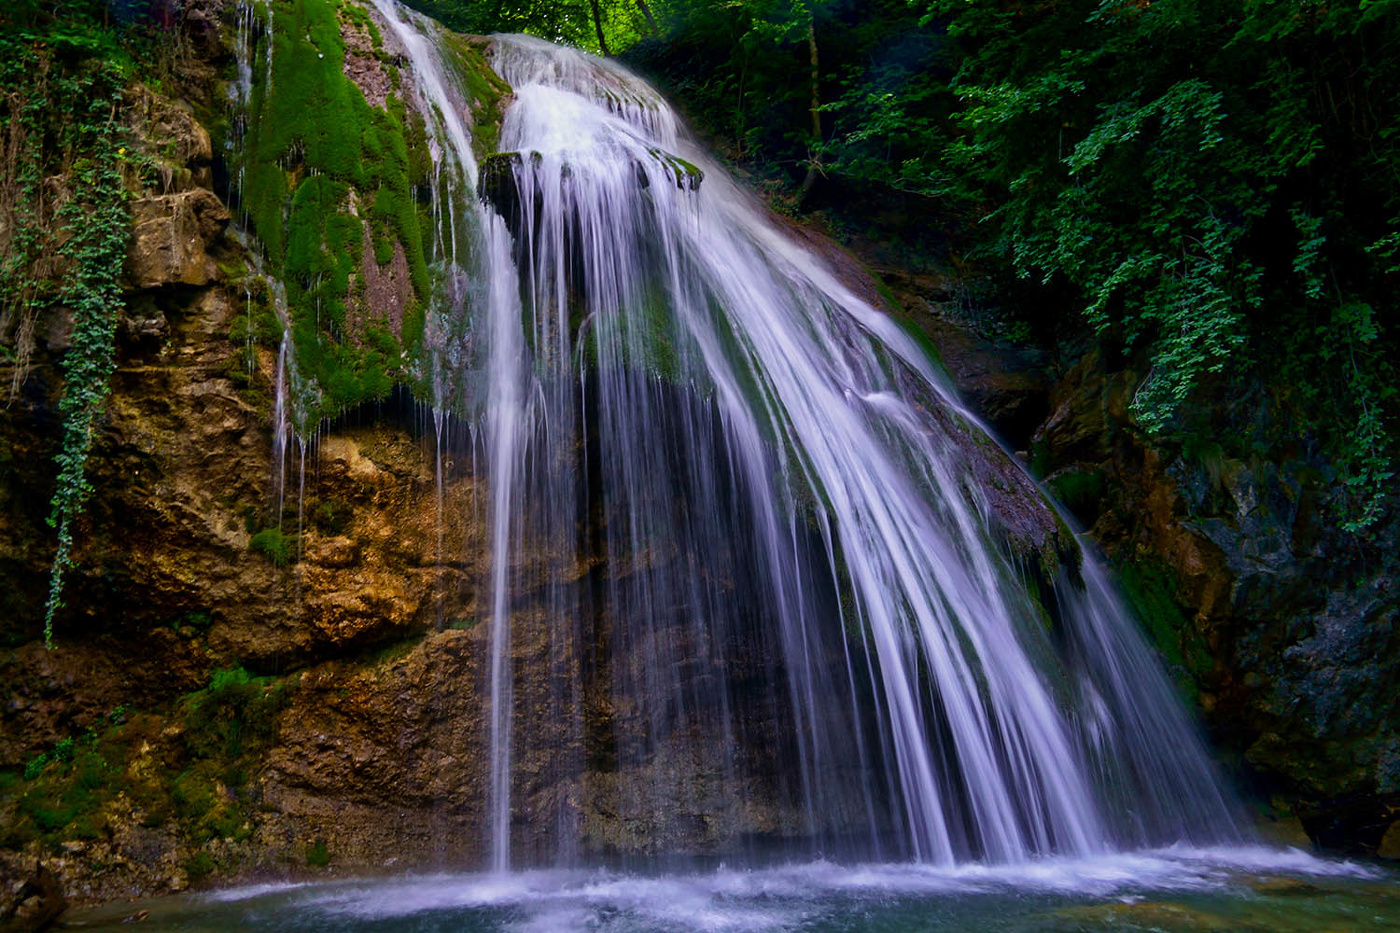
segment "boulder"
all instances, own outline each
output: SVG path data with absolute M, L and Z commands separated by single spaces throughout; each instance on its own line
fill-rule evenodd
M 6 890 L 0 893 L 0 933 L 40 933 L 53 927 L 67 908 L 67 902 L 59 880 L 48 867 L 39 863 L 27 877 L 12 886 L 6 878 Z
M 178 193 L 142 198 L 132 202 L 133 232 L 128 251 L 126 272 L 132 286 L 138 289 L 150 289 L 173 285 L 204 286 L 218 279 L 220 271 L 208 251 L 222 234 L 230 219 L 227 209 L 210 190 L 200 188 Z

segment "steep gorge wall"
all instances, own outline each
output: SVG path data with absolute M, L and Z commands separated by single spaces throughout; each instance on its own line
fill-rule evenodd
M 132 194 L 130 242 L 111 390 L 86 470 L 94 491 L 81 518 L 52 650 L 40 638 L 55 541 L 48 525 L 69 325 L 61 307 L 40 318 L 35 353 L 19 394 L 0 414 L 0 573 L 3 577 L 0 734 L 0 859 L 7 892 L 41 860 L 75 900 L 93 900 L 177 890 L 210 874 L 226 878 L 252 870 L 295 871 L 326 862 L 381 865 L 389 850 L 411 863 L 474 858 L 480 843 L 480 630 L 473 627 L 483 548 L 471 509 L 439 504 L 473 502 L 473 477 L 448 463 L 439 483 L 420 409 L 401 399 L 320 430 L 304 459 L 295 450 L 277 487 L 273 427 L 279 333 L 266 333 L 273 298 L 253 256 L 230 227 L 224 142 L 226 85 L 238 23 L 233 3 L 190 4 L 184 78 L 163 91 L 130 87 L 122 116 L 133 144 L 159 167 L 157 184 Z M 367 258 L 356 294 L 365 321 L 393 315 L 401 246 L 380 263 Z

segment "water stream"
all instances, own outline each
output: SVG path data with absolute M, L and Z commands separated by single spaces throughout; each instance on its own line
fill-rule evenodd
M 967 933 L 1219 933 L 1322 933 L 1329 930 L 1386 931 L 1400 927 L 1400 900 L 1394 874 L 1346 863 L 1323 863 L 1301 853 L 1236 847 L 1228 850 L 1173 849 L 994 866 L 973 863 L 943 868 L 909 863 L 841 865 L 819 862 L 739 869 L 722 867 L 652 876 L 606 869 L 521 871 L 509 874 L 430 875 L 309 884 L 271 884 L 145 903 L 144 928 L 205 933 L 253 929 L 417 933 L 592 930 L 613 933 L 747 933 L 800 930 L 815 933 L 888 933 L 892 931 Z M 84 929 L 125 930 L 132 905 L 113 906 L 83 916 Z

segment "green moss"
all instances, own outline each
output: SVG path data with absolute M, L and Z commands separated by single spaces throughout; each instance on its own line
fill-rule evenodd
M 214 872 L 216 868 L 216 864 L 212 856 L 201 850 L 194 853 L 184 860 L 183 867 L 188 877 L 191 882 L 199 882 Z
M 207 687 L 181 698 L 164 716 L 119 707 L 80 734 L 67 737 L 36 758 L 26 772 L 0 772 L 0 795 L 13 802 L 14 819 L 0 830 L 0 846 L 15 848 L 37 841 L 56 850 L 65 841 L 103 838 L 108 832 L 106 813 L 119 797 L 137 809 L 145 827 L 165 826 L 172 820 L 183 838 L 197 842 L 217 838 L 245 839 L 251 832 L 251 804 L 244 792 L 250 770 L 272 739 L 278 717 L 290 698 L 290 682 L 252 676 L 240 668 L 215 671 Z
M 313 503 L 308 509 L 310 522 L 317 530 L 327 534 L 338 535 L 343 534 L 352 523 L 354 512 L 351 504 L 335 499 L 327 499 Z
M 276 719 L 289 700 L 289 688 L 285 683 L 269 677 L 254 677 L 241 667 L 214 671 L 208 687 L 181 698 L 179 709 L 184 728 L 183 739 L 187 751 L 195 758 L 208 758 L 227 761 L 237 759 L 250 749 L 260 748 L 272 739 Z
M 680 157 L 655 147 L 650 147 L 648 151 L 672 176 L 678 188 L 694 191 L 698 189 L 704 178 L 704 172 L 692 163 Z
M 893 321 L 916 343 L 935 370 L 947 376 L 947 372 L 936 345 L 932 342 L 927 333 L 912 317 L 900 312 L 892 315 Z
M 249 543 L 249 549 L 262 554 L 277 567 L 281 568 L 289 565 L 292 561 L 293 549 L 291 537 L 284 534 L 280 528 L 274 527 L 262 530 L 252 536 Z
M 472 124 L 473 144 L 479 159 L 497 150 L 501 123 L 504 111 L 504 102 L 512 90 L 487 64 L 481 51 L 472 41 L 461 35 L 445 32 L 443 36 L 449 59 L 464 87 L 468 98 L 475 102 Z
M 424 636 L 419 633 L 394 643 L 386 645 L 366 655 L 361 663 L 366 668 L 371 670 L 382 667 L 407 656 L 415 650 L 422 641 Z
M 227 335 L 230 341 L 237 344 L 250 342 L 271 349 L 276 349 L 282 340 L 282 324 L 271 302 L 271 297 L 260 283 L 250 290 L 239 313 L 230 319 Z
M 1106 482 L 1102 471 L 1097 469 L 1077 469 L 1061 471 L 1049 478 L 1047 484 L 1059 500 L 1080 520 L 1099 514 L 1106 489 Z
M 331 859 L 325 839 L 317 839 L 312 845 L 307 847 L 305 855 L 307 866 L 312 867 L 327 867 Z
M 361 124 L 355 102 L 364 98 L 343 72 L 344 49 L 334 0 L 277 0 L 272 4 L 274 24 L 271 89 L 263 88 L 263 105 L 256 121 L 255 158 L 263 163 L 275 163 L 293 153 L 300 155 L 306 165 L 344 181 L 360 181 L 364 175 L 361 157 Z
M 1210 671 L 1213 661 L 1204 639 L 1192 627 L 1182 611 L 1176 596 L 1179 587 L 1175 573 L 1166 565 L 1156 561 L 1143 560 L 1121 565 L 1117 568 L 1119 583 L 1128 603 L 1142 623 L 1154 645 L 1162 652 L 1175 678 L 1187 695 L 1194 699 L 1198 694 L 1197 680 Z
M 383 108 L 373 107 L 343 71 L 345 48 L 340 36 L 341 18 L 367 28 L 377 49 L 383 42 L 366 10 L 331 0 L 273 0 L 271 81 L 260 80 L 254 88 L 245 156 L 243 200 L 252 228 L 266 251 L 270 270 L 285 283 L 300 376 L 301 432 L 308 432 L 320 419 L 363 402 L 384 397 L 404 375 L 401 345 L 362 347 L 357 339 L 364 323 L 347 319 L 356 308 L 350 288 L 362 260 L 364 232 L 369 230 L 374 260 L 385 265 L 402 248 L 417 301 L 426 300 L 432 286 L 424 247 L 426 223 L 413 196 L 413 185 L 426 182 L 432 166 L 422 117 L 410 116 L 398 95 L 391 95 Z M 421 343 L 421 324 L 413 333 L 415 347 Z
M 171 623 L 172 628 L 176 633 L 185 632 L 197 634 L 205 632 L 212 623 L 212 615 L 206 611 L 193 610 L 184 613 L 176 618 Z
M 406 142 L 408 178 L 411 187 L 425 187 L 429 184 L 433 167 L 431 151 L 428 141 L 426 122 L 422 114 L 414 111 L 406 116 Z M 399 101 L 396 97 L 391 100 L 398 105 Z
M 405 105 L 399 66 L 382 48 L 382 35 L 364 6 L 338 0 L 270 0 L 271 17 L 259 13 L 271 28 L 271 70 L 256 69 L 242 169 L 244 211 L 266 254 L 268 272 L 285 283 L 290 328 L 297 359 L 297 432 L 307 434 L 325 417 L 387 395 L 398 382 L 420 391 L 423 368 L 416 360 L 423 346 L 427 309 L 435 296 L 430 254 L 434 213 L 420 201 L 434 174 L 425 118 Z M 494 149 L 508 87 L 488 66 L 477 43 L 445 32 L 447 59 L 472 107 L 474 145 L 483 153 Z M 402 251 L 412 288 L 398 336 L 389 333 L 382 309 L 365 309 L 358 276 L 362 263 L 389 264 Z M 366 29 L 392 89 L 382 107 L 373 106 L 344 71 L 346 50 L 341 28 Z M 280 340 L 281 320 L 258 309 L 236 323 L 259 334 L 275 329 Z M 691 178 L 693 168 L 678 164 L 679 174 Z
M 63 841 L 100 838 L 106 829 L 105 806 L 119 794 L 124 794 L 139 807 L 147 802 L 146 788 L 127 774 L 124 765 L 136 743 L 147 736 L 147 721 L 128 721 L 124 708 L 109 721 L 100 722 L 79 735 L 66 737 L 48 751 L 34 757 L 22 774 L 11 774 L 0 788 L 0 794 L 13 800 L 15 819 L 0 834 L 0 845 L 14 848 L 36 840 L 55 848 Z
M 1032 442 L 1030 462 L 1029 466 L 1032 475 L 1038 478 L 1043 478 L 1053 469 L 1053 460 L 1049 446 L 1044 440 L 1036 440 Z
M 275 161 L 265 162 L 256 161 L 247 166 L 242 189 L 242 198 L 252 229 L 258 236 L 269 257 L 279 260 L 285 250 L 284 209 L 287 192 L 287 176 Z
M 378 52 L 382 49 L 383 43 L 382 36 L 374 19 L 369 15 L 368 10 L 351 3 L 341 7 L 340 14 L 343 19 L 348 22 L 364 28 L 369 34 L 373 48 Z

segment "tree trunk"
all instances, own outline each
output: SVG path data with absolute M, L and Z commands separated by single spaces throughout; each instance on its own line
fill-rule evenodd
M 603 29 L 602 16 L 599 0 L 590 0 L 591 7 L 597 36 L 601 53 L 605 58 L 610 56 Z
M 811 91 L 810 112 L 812 123 L 813 148 L 810 152 L 807 172 L 798 194 L 797 199 L 799 206 L 806 197 L 815 183 L 819 168 L 817 151 L 822 141 L 819 65 L 818 49 L 815 33 L 815 15 L 809 11 L 808 34 Z
M 649 32 L 652 37 L 659 37 L 659 30 L 654 17 L 646 0 L 636 0 L 637 6 L 644 16 L 648 25 Z

